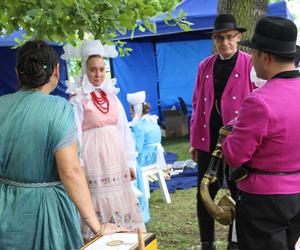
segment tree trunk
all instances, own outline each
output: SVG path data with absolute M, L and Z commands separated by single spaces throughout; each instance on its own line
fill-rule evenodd
M 249 39 L 252 35 L 254 31 L 255 25 L 259 19 L 267 14 L 268 0 L 218 0 L 218 14 L 232 14 L 236 17 L 238 26 L 243 27 L 248 30 L 242 34 L 242 39 Z M 241 50 L 248 51 L 248 48 L 242 47 L 241 46 Z

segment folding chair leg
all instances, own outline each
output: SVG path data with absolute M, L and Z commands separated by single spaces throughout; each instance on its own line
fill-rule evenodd
M 171 201 L 168 189 L 166 183 L 165 179 L 161 170 L 159 170 L 157 174 L 158 174 L 158 176 L 160 187 L 165 203 L 171 203 Z
M 150 197 L 150 189 L 149 184 L 148 175 L 144 173 L 142 173 L 142 175 L 144 187 L 146 198 L 147 199 L 151 198 Z

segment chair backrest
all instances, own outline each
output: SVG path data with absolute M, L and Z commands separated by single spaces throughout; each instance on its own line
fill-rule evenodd
M 188 112 L 186 103 L 185 102 L 182 97 L 178 97 L 179 102 L 181 110 L 184 115 L 187 115 Z

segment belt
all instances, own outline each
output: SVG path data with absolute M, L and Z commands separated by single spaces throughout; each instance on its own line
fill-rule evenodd
M 295 171 L 287 172 L 277 172 L 265 171 L 250 167 L 243 165 L 241 167 L 234 169 L 232 169 L 230 175 L 230 179 L 235 180 L 233 181 L 238 182 L 246 178 L 249 174 L 253 174 L 253 173 L 257 174 L 272 175 L 280 175 L 278 176 L 290 175 L 300 173 L 300 169 Z
M 56 186 L 58 185 L 60 185 L 63 183 L 60 181 L 50 182 L 32 183 L 24 183 L 15 181 L 2 177 L 0 177 L 0 184 L 1 182 L 11 186 L 19 187 L 30 188 L 50 187 Z
M 266 171 L 250 167 L 246 166 L 242 166 L 245 168 L 246 168 L 249 173 L 263 174 L 270 175 L 290 175 L 300 173 L 300 169 L 295 171 L 287 172 L 278 172 Z

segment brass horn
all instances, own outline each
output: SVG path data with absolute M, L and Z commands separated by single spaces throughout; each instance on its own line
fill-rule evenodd
M 234 219 L 235 215 L 235 202 L 230 195 L 226 195 L 222 197 L 218 204 L 215 204 L 211 197 L 209 193 L 209 185 L 215 182 L 217 179 L 219 169 L 223 167 L 223 158 L 221 150 L 221 140 L 225 137 L 231 132 L 232 126 L 228 125 L 221 128 L 219 132 L 219 136 L 217 144 L 215 150 L 213 151 L 211 160 L 208 169 L 203 178 L 200 185 L 200 194 L 204 205 L 208 212 L 215 220 L 224 225 L 228 225 L 232 223 Z

